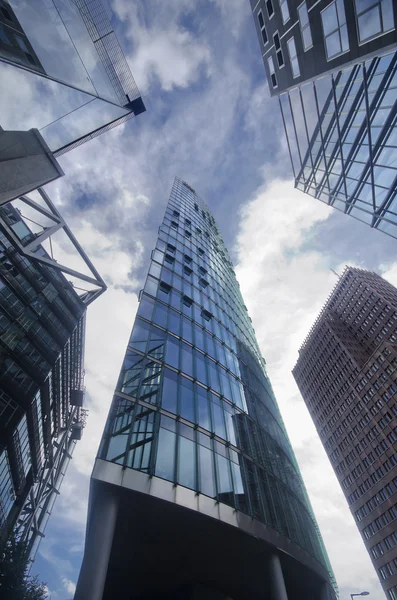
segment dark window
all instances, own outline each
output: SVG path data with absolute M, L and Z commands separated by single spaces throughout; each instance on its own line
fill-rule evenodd
M 205 280 L 201 278 L 199 281 L 200 285 L 204 288 L 206 288 L 208 286 L 208 282 Z
M 264 21 L 262 12 L 260 11 L 258 14 L 258 19 L 260 28 L 262 29 L 264 26 Z
M 195 204 L 194 207 L 195 205 L 195 209 L 198 213 L 199 209 L 198 205 L 196 202 Z
M 273 17 L 274 11 L 272 0 L 267 0 L 266 2 L 266 6 L 269 18 Z
M 276 55 L 279 67 L 285 66 L 284 65 L 284 63 L 283 52 L 282 52 L 280 40 L 278 32 L 276 32 L 273 37 L 275 47 L 276 51 Z
M 208 311 L 204 309 L 202 309 L 202 313 L 201 311 L 202 316 L 206 321 L 210 321 L 211 320 L 213 315 Z
M 204 251 L 203 249 L 199 247 L 198 249 L 198 253 L 202 256 L 204 255 Z
M 13 20 L 13 19 L 10 12 L 4 7 L 1 6 L 0 8 L 0 12 L 3 16 L 6 19 L 12 22 Z
M 172 253 L 175 253 L 176 251 L 176 247 L 171 244 L 168 243 L 167 246 L 168 251 Z
M 173 264 L 175 260 L 175 258 L 169 254 L 165 254 L 165 261 L 169 263 L 169 264 Z
M 206 275 L 207 274 L 207 270 L 200 266 L 199 268 L 199 272 L 203 275 Z
M 160 291 L 164 292 L 164 293 L 168 294 L 172 288 L 170 285 L 163 281 L 161 281 L 159 287 Z
M 171 221 L 171 226 L 175 229 L 179 228 L 178 227 L 178 223 L 174 221 Z
M 197 235 L 198 234 L 202 234 L 202 230 L 200 228 L 196 228 Z
M 185 295 L 183 295 L 183 304 L 188 307 L 191 307 L 193 303 L 193 300 L 189 297 Z
M 186 275 L 190 276 L 192 273 L 192 269 L 188 268 L 190 267 L 184 266 L 184 271 Z
M 187 218 L 185 220 L 186 225 L 191 226 L 191 220 Z
M 25 55 L 26 57 L 30 63 L 30 64 L 35 65 L 35 61 L 33 57 L 30 53 L 26 53 L 25 51 Z
M 180 215 L 179 211 L 175 210 L 174 209 L 173 214 L 174 216 L 179 217 Z
M 190 238 L 191 236 L 191 232 L 187 230 L 185 230 L 185 237 Z

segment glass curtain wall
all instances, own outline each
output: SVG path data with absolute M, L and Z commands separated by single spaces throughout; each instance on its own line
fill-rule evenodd
M 152 253 L 150 266 L 99 452 L 100 458 L 168 480 L 232 506 L 269 525 L 301 546 L 330 570 L 299 471 L 285 430 L 265 367 L 228 253 L 216 224 L 207 207 L 187 184 L 176 178 L 155 248 Z
M 396 157 L 397 141 L 397 51 L 381 57 L 376 57 L 304 84 L 280 96 L 280 104 L 297 188 L 332 206 L 397 238 L 397 161 Z

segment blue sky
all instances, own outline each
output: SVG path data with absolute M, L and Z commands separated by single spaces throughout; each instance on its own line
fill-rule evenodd
M 133 320 L 149 258 L 175 174 L 189 182 L 210 206 L 230 250 L 241 287 L 310 496 L 340 588 L 342 598 L 367 588 L 375 600 L 385 598 L 368 556 L 290 372 L 295 363 L 299 346 L 336 281 L 331 269 L 341 272 L 345 263 L 375 270 L 397 285 L 395 241 L 293 189 L 290 164 L 277 101 L 270 97 L 248 0 L 176 0 L 166 3 L 160 0 L 112 0 L 116 29 L 146 106 L 147 112 L 59 159 L 67 176 L 46 188 L 110 289 L 88 309 L 86 369 L 87 406 L 91 410 L 83 439 L 77 446 L 32 571 L 48 584 L 51 600 L 70 600 L 73 596 L 83 551 L 89 477 Z

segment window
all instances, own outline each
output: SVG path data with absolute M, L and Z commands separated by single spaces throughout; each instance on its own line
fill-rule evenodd
M 13 19 L 10 12 L 5 7 L 1 6 L 0 7 L 0 14 L 7 20 L 11 22 L 13 21 Z
M 332 59 L 349 50 L 349 46 L 346 20 L 343 0 L 336 0 L 325 8 L 321 13 L 327 59 L 328 60 Z
M 266 0 L 266 6 L 269 18 L 271 18 L 274 14 L 274 10 L 272 0 Z
M 25 53 L 29 53 L 29 49 L 27 47 L 25 42 L 23 38 L 17 35 L 15 37 L 17 42 L 19 46 Z
M 355 0 L 355 6 L 357 19 L 359 38 L 360 43 L 368 42 L 371 39 L 394 29 L 394 25 L 393 4 L 392 0 Z
M 287 0 L 279 0 L 283 21 L 284 25 L 290 18 L 288 4 Z
M 277 86 L 277 80 L 276 73 L 274 69 L 274 65 L 273 56 L 269 56 L 268 60 L 267 58 L 267 63 L 269 68 L 270 74 L 270 78 L 272 82 L 272 85 L 275 89 Z
M 305 0 L 298 8 L 298 13 L 300 25 L 303 47 L 305 51 L 309 49 L 313 46 L 311 31 L 306 2 Z
M 11 45 L 9 39 L 3 26 L 0 23 L 0 41 L 5 43 L 9 45 Z
M 258 15 L 258 21 L 261 33 L 263 43 L 265 46 L 268 42 L 268 39 L 265 26 L 263 15 L 262 11 L 259 11 L 257 17 Z
M 285 63 L 284 64 L 283 52 L 282 52 L 280 40 L 278 32 L 276 32 L 273 36 L 274 43 L 276 51 L 277 62 L 278 62 L 279 67 L 283 67 Z
M 299 77 L 300 73 L 299 64 L 296 51 L 296 47 L 294 39 L 294 36 L 287 41 L 287 43 L 288 51 L 290 60 L 292 73 L 294 78 Z

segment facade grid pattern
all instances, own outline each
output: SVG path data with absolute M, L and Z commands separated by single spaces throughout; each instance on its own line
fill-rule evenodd
M 305 84 L 280 96 L 280 103 L 294 174 L 296 187 L 329 205 L 393 236 L 397 236 L 395 227 L 397 220 L 396 189 L 397 166 L 395 160 L 397 133 L 397 102 L 396 98 L 397 78 L 397 53 L 393 52 L 381 57 L 376 57 Z
M 85 412 L 82 408 L 84 343 L 86 306 L 60 271 L 20 254 L 1 228 L 0 235 L 0 455 L 0 545 L 5 545 L 12 532 L 22 542 L 27 556 L 34 558 L 67 466 L 85 419 Z M 0 208 L 0 217 L 21 236 L 22 243 L 32 235 L 18 212 L 9 204 Z
M 300 474 L 273 393 L 229 256 L 213 217 L 206 206 L 189 185 L 176 177 L 152 259 L 145 285 L 141 293 L 138 311 L 131 335 L 99 452 L 99 458 L 167 480 L 229 505 L 267 524 L 299 545 L 330 571 L 329 565 Z
M 397 559 L 397 469 L 396 447 L 397 437 L 397 289 L 374 273 L 347 267 L 299 352 L 299 358 L 293 373 L 348 502 L 388 598 L 395 600 L 397 591 L 397 572 L 394 560 Z

